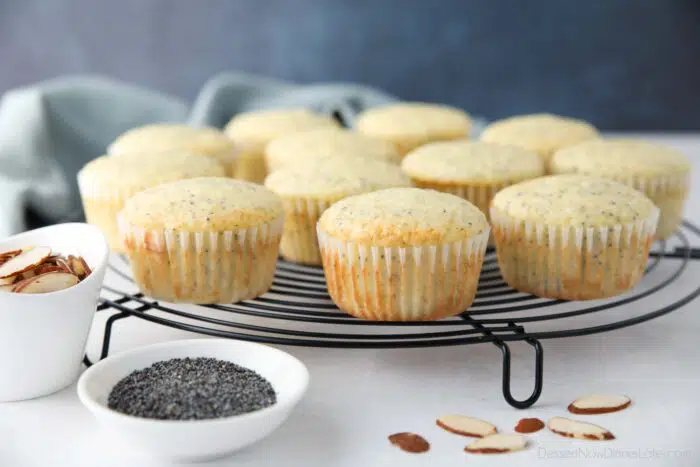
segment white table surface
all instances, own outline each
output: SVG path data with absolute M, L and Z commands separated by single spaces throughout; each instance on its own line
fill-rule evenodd
M 356 350 L 284 348 L 307 363 L 313 378 L 308 394 L 286 424 L 267 439 L 227 459 L 206 464 L 214 466 L 390 466 L 495 465 L 506 461 L 511 465 L 617 465 L 700 466 L 700 402 L 700 319 L 697 315 L 699 300 L 661 318 L 610 333 L 544 341 L 544 389 L 537 405 L 521 412 L 508 406 L 501 396 L 501 360 L 499 349 L 489 344 L 456 347 L 400 350 Z M 51 396 L 30 401 L 0 404 L 0 467 L 47 466 L 154 466 L 167 465 L 135 453 L 130 447 L 106 436 L 88 411 L 80 405 L 74 385 Z M 631 409 L 618 413 L 586 418 L 607 427 L 618 437 L 614 442 L 573 441 L 543 431 L 530 436 L 531 447 L 526 451 L 505 456 L 476 456 L 463 453 L 467 439 L 445 433 L 434 425 L 435 417 L 448 413 L 462 413 L 490 420 L 507 433 L 521 417 L 547 418 L 554 415 L 566 415 L 566 405 L 577 396 L 592 393 L 629 394 L 635 401 Z M 172 339 L 196 336 L 131 318 L 117 322 L 112 343 L 112 352 Z M 700 223 L 700 134 L 690 135 L 637 135 L 673 146 L 685 152 L 694 161 L 693 187 L 685 216 Z M 521 397 L 531 391 L 533 352 L 525 344 L 513 344 L 513 393 Z M 388 445 L 387 435 L 401 430 L 422 433 L 432 444 L 429 454 L 408 455 Z M 99 313 L 88 344 L 89 355 L 97 356 L 106 314 Z M 645 306 L 654 305 L 653 299 L 644 302 Z

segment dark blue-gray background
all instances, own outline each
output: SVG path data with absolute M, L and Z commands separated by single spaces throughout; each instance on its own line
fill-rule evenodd
M 104 74 L 192 99 L 208 77 L 224 69 L 264 74 L 300 82 L 351 81 L 377 86 L 405 99 L 440 101 L 460 106 L 472 113 L 492 119 L 516 113 L 548 111 L 586 118 L 604 129 L 661 130 L 700 130 L 700 1 L 694 0 L 495 0 L 489 1 L 419 0 L 0 0 L 0 91 L 63 74 L 86 73 Z

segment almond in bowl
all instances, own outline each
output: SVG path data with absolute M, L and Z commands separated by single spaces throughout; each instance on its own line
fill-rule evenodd
M 32 294 L 50 293 L 69 288 L 79 283 L 91 274 L 91 269 L 83 257 L 71 255 L 65 256 L 52 251 L 51 247 L 41 246 L 6 251 L 0 254 L 0 292 L 6 292 Z
M 0 240 L 0 344 L 0 402 L 24 400 L 48 395 L 71 384 L 77 377 L 84 354 L 86 341 L 96 309 L 109 254 L 109 249 L 105 236 L 97 226 L 74 223 L 50 226 Z

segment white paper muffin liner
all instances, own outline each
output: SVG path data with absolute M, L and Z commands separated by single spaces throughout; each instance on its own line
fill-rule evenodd
M 688 194 L 690 183 L 690 173 L 668 175 L 652 177 L 633 176 L 629 177 L 615 177 L 616 181 L 626 184 L 645 194 L 660 210 L 659 222 L 656 231 L 656 238 L 664 239 L 676 232 L 682 220 L 683 208 Z
M 205 303 L 229 303 L 254 298 L 268 291 L 273 280 L 284 219 L 282 215 L 273 221 L 258 226 L 231 231 L 213 232 L 191 232 L 171 230 L 147 230 L 128 224 L 120 218 L 119 227 L 135 280 L 144 294 L 157 299 L 172 302 Z
M 491 215 L 498 260 L 502 276 L 509 285 L 517 290 L 543 297 L 577 300 L 595 299 L 618 295 L 633 287 L 642 277 L 659 218 L 658 208 L 647 218 L 636 222 L 606 227 L 549 226 L 545 224 L 514 219 L 492 207 Z
M 332 237 L 318 228 L 318 237 L 329 294 L 337 306 L 345 312 L 364 319 L 386 321 L 410 321 L 433 320 L 450 317 L 465 311 L 474 299 L 489 235 L 488 230 L 474 237 L 443 245 L 428 245 L 409 247 L 389 247 L 359 244 Z
M 296 198 L 283 198 L 285 217 L 284 229 L 280 245 L 280 254 L 285 260 L 312 265 L 321 265 L 322 261 L 319 249 L 316 227 L 317 222 L 323 212 L 331 205 L 330 201 Z
M 126 190 L 110 189 L 98 183 L 92 178 L 79 173 L 77 178 L 78 186 L 87 222 L 100 228 L 106 235 L 109 245 L 112 250 L 120 252 L 124 251 L 117 223 L 117 214 L 123 207 L 126 201 L 134 194 L 133 190 Z

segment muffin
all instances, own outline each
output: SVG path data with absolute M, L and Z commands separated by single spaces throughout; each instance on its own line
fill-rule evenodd
M 329 116 L 319 114 L 303 109 L 292 109 L 288 110 L 273 110 L 248 112 L 237 115 L 230 120 L 225 129 L 226 135 L 233 140 L 239 150 L 235 178 L 261 183 L 265 180 L 266 172 L 264 153 L 267 145 L 276 138 L 302 131 L 325 128 L 339 128 L 339 123 Z
M 77 175 L 78 185 L 87 222 L 96 225 L 102 229 L 106 235 L 111 248 L 116 251 L 123 250 L 117 226 L 116 215 L 123 207 L 128 198 L 145 189 L 163 183 L 190 178 L 208 176 L 225 176 L 224 168 L 213 158 L 179 152 L 167 153 L 149 154 L 136 160 L 131 157 L 114 157 L 102 156 L 86 164 Z
M 481 141 L 515 145 L 540 154 L 547 163 L 553 154 L 560 149 L 591 139 L 598 138 L 598 133 L 595 127 L 585 121 L 551 114 L 533 114 L 511 117 L 492 123 L 483 130 L 480 137 Z
M 489 226 L 485 216 L 478 208 L 462 198 L 446 193 L 416 188 L 393 188 L 346 198 L 334 204 L 323 213 L 318 224 L 318 237 L 325 275 L 331 298 L 341 310 L 360 318 L 385 321 L 410 321 L 433 320 L 453 316 L 467 310 L 474 298 L 489 234 Z
M 522 182 L 506 188 L 495 195 L 490 210 L 499 266 L 503 277 L 508 284 L 517 290 L 544 297 L 572 300 L 584 300 L 608 297 L 620 294 L 634 286 L 642 277 L 660 212 L 646 196 L 626 185 L 607 179 L 582 175 L 566 174 L 549 176 Z
M 322 265 L 316 231 L 316 224 L 322 213 L 333 203 L 348 196 L 386 188 L 411 186 L 410 180 L 398 166 L 376 160 L 365 160 L 360 164 L 355 160 L 338 157 L 318 160 L 302 166 L 289 167 L 274 172 L 265 180 L 265 186 L 277 194 L 283 199 L 285 215 L 284 231 L 281 242 L 280 250 L 282 257 L 287 260 L 312 265 Z
M 402 169 L 409 175 L 416 186 L 446 192 L 462 197 L 475 205 L 488 216 L 489 205 L 495 194 L 505 187 L 524 180 L 544 175 L 544 165 L 542 159 L 538 154 L 518 147 L 482 142 L 460 141 L 429 143 L 409 153 L 402 161 Z
M 321 128 L 292 134 L 275 139 L 266 147 L 265 156 L 267 169 L 269 173 L 290 165 L 303 165 L 319 159 L 330 157 L 344 157 L 354 159 L 360 157 L 379 160 L 390 163 L 398 164 L 401 158 L 394 146 L 389 142 L 365 136 L 361 134 L 338 128 Z
M 647 195 L 660 210 L 660 218 L 656 233 L 656 238 L 666 238 L 676 231 L 682 219 L 683 205 L 688 195 L 690 180 L 690 164 L 684 155 L 673 149 L 641 141 L 621 140 L 597 140 L 583 143 L 557 152 L 550 161 L 550 170 L 554 173 L 577 173 L 610 178 L 629 185 Z
M 355 127 L 358 132 L 368 136 L 392 142 L 402 156 L 422 145 L 432 142 L 468 138 L 472 123 L 470 117 L 460 109 L 443 105 L 413 102 L 415 103 L 400 103 L 369 109 L 360 114 L 355 123 Z
M 181 152 L 214 157 L 221 163 L 228 177 L 234 173 L 235 167 L 236 152 L 233 142 L 220 131 L 213 128 L 196 128 L 182 124 L 164 123 L 157 123 L 131 129 L 120 136 L 108 147 L 107 153 L 112 156 L 133 155 L 137 157 L 148 156 L 155 153 L 168 153 Z
M 283 206 L 279 197 L 260 185 L 228 178 L 204 177 L 163 184 L 138 193 L 128 201 L 119 215 L 119 228 L 135 280 L 145 295 L 170 302 L 207 303 L 226 303 L 255 298 L 270 289 L 274 274 L 283 224 Z

